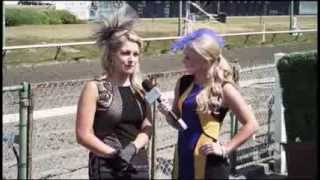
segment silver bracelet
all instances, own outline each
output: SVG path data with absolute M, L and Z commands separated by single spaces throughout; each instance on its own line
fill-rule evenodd
M 225 158 L 227 157 L 227 153 L 225 147 L 220 143 L 219 143 L 222 153 L 222 157 Z

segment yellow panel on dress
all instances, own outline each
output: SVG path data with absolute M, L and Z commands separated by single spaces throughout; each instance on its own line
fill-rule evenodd
M 213 142 L 211 138 L 203 134 L 201 134 L 198 140 L 194 150 L 194 178 L 197 179 L 204 179 L 205 177 L 206 158 L 206 156 L 202 155 L 199 151 L 200 147 L 204 144 L 211 143 Z
M 201 125 L 202 129 L 206 135 L 210 136 L 210 137 L 215 139 L 216 140 L 217 140 L 219 135 L 221 124 L 217 119 L 210 114 L 198 112 L 198 114 L 197 112 Z

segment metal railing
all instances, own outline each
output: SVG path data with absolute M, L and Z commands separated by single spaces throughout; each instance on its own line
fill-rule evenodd
M 12 133 L 8 133 L 4 132 L 3 142 L 7 142 L 13 149 L 17 160 L 18 169 L 18 173 L 17 178 L 20 179 L 24 179 L 31 178 L 31 154 L 32 144 L 31 140 L 32 134 L 32 96 L 31 91 L 30 84 L 26 82 L 22 82 L 21 85 L 7 87 L 3 87 L 2 92 L 4 93 L 8 93 L 16 91 L 20 92 L 19 93 L 19 131 L 18 135 Z M 19 143 L 19 156 L 13 145 L 15 143 Z
M 7 51 L 10 50 L 28 49 L 33 48 L 57 48 L 56 53 L 54 59 L 56 60 L 60 52 L 62 47 L 75 46 L 88 45 L 92 45 L 96 43 L 95 41 L 87 41 L 85 42 L 62 43 L 43 44 L 31 45 L 27 45 L 9 46 L 5 46 L 2 48 L 3 58 L 5 58 Z M 254 35 L 262 35 L 262 42 L 265 42 L 265 36 L 268 34 L 273 34 L 272 40 L 274 39 L 277 34 L 295 34 L 300 33 L 317 32 L 317 29 L 294 30 L 282 31 L 265 31 L 265 27 L 264 25 L 264 30 L 260 32 L 252 32 L 236 33 L 232 33 L 222 34 L 220 35 L 224 37 L 239 36 L 247 36 L 245 41 L 246 43 L 249 38 L 249 36 Z M 175 40 L 181 37 L 182 36 L 170 36 L 168 37 L 161 37 L 143 38 L 142 40 L 146 43 L 145 50 L 149 48 L 150 42 L 154 41 L 171 40 Z M 300 36 L 298 35 L 297 34 L 296 39 Z
M 60 52 L 62 47 L 75 46 L 88 45 L 92 45 L 96 43 L 95 41 L 85 41 L 87 42 L 83 42 L 63 43 L 41 44 L 33 45 L 28 45 L 8 46 L 4 46 L 2 50 L 3 50 L 3 58 L 5 58 L 7 51 L 10 50 L 28 49 L 33 48 L 53 48 L 53 47 L 57 48 L 55 55 L 54 60 L 56 60 Z M 313 32 L 317 32 L 317 29 L 296 30 L 282 31 L 265 31 L 265 27 L 264 25 L 264 30 L 260 32 L 252 32 L 236 33 L 232 33 L 222 34 L 220 35 L 224 37 L 239 36 L 246 36 L 246 37 L 245 43 L 249 38 L 249 36 L 254 35 L 262 35 L 262 42 L 265 42 L 265 36 L 268 34 L 273 34 L 272 40 L 274 39 L 277 34 L 292 34 Z M 171 36 L 167 37 L 145 38 L 141 39 L 145 42 L 146 42 L 145 49 L 146 51 L 150 45 L 150 42 L 154 41 L 171 40 L 175 40 L 181 37 L 182 36 Z M 296 39 L 300 36 L 298 35 L 297 34 Z
M 6 46 L 2 48 L 3 51 L 10 50 L 24 49 L 35 48 L 46 48 L 55 47 L 60 48 L 66 46 L 71 46 L 88 45 L 92 45 L 96 43 L 95 41 L 87 41 L 85 42 L 65 43 L 42 44 L 34 45 L 26 45 L 10 46 Z M 268 31 L 254 32 L 234 33 L 221 34 L 221 36 L 225 37 L 230 36 L 242 36 L 246 35 L 247 36 L 254 35 L 273 34 L 279 34 L 298 33 L 317 32 L 317 29 L 307 29 L 305 30 L 299 30 L 279 31 Z M 168 40 L 174 40 L 179 38 L 182 36 L 169 36 L 169 37 L 145 38 L 141 39 L 145 42 L 155 41 Z

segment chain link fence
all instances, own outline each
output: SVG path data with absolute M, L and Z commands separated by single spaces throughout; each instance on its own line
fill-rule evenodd
M 56 161 L 59 167 L 67 170 L 63 170 L 66 172 L 74 171 L 87 165 L 87 160 L 86 151 L 80 149 L 74 137 L 74 132 L 76 105 L 81 91 L 86 79 L 81 80 L 56 81 L 30 84 L 33 92 L 34 104 L 34 123 L 33 158 L 43 160 L 45 164 L 50 158 L 42 154 L 41 148 L 46 148 L 45 153 L 64 157 Z M 274 86 L 274 78 L 273 76 L 275 69 L 274 65 L 265 65 L 255 67 L 240 69 L 240 91 L 252 108 L 260 125 L 260 128 L 253 138 L 250 139 L 236 151 L 236 161 L 234 164 L 236 170 L 250 165 L 256 163 L 273 159 L 277 154 L 273 135 L 274 129 L 272 125 L 274 123 L 270 118 L 271 109 L 268 102 L 272 99 L 272 94 Z M 155 116 L 155 143 L 148 148 L 154 147 L 154 156 L 152 169 L 155 179 L 170 179 L 173 166 L 173 159 L 175 147 L 177 140 L 177 131 L 168 125 L 162 114 L 156 111 Z M 163 72 L 165 73 L 147 74 L 143 77 L 150 76 L 155 77 L 162 92 L 171 92 L 176 83 L 176 81 L 184 72 Z M 3 93 L 3 107 L 4 121 L 8 121 L 8 115 L 18 112 L 19 107 L 16 103 L 18 94 L 13 92 L 8 93 Z M 9 173 L 8 177 L 16 178 L 12 174 L 12 167 L 16 166 L 14 156 L 6 145 L 3 150 L 4 161 L 3 162 L 5 175 Z M 222 127 L 220 139 L 223 141 L 230 139 L 232 128 L 230 114 L 228 114 L 225 119 Z M 48 170 L 48 175 L 39 175 L 44 169 L 35 167 L 32 172 L 33 178 L 50 177 L 54 178 L 56 174 L 64 174 L 55 172 Z M 83 159 L 78 166 L 76 160 L 71 167 L 67 152 L 61 150 L 68 148 L 68 152 L 78 152 L 72 155 L 83 154 L 76 158 Z M 4 131 L 17 131 L 17 122 L 12 122 L 4 125 Z M 56 116 L 54 121 L 46 117 L 50 113 Z M 39 161 L 35 161 L 32 166 L 38 166 Z M 48 120 L 38 120 L 43 117 Z M 64 118 L 63 115 L 69 115 Z M 54 136 L 49 135 L 52 132 Z M 239 124 L 238 129 L 242 126 Z M 58 150 L 62 151 L 56 152 Z
M 31 172 L 31 148 L 29 142 L 31 143 L 32 129 L 32 94 L 30 90 L 30 84 L 26 82 L 22 82 L 21 85 L 14 86 L 10 87 L 2 87 L 3 98 L 10 99 L 4 102 L 5 107 L 12 107 L 10 108 L 3 108 L 3 115 L 5 110 L 9 111 L 13 109 L 18 109 L 17 114 L 13 114 L 5 116 L 3 116 L 2 124 L 3 124 L 2 142 L 3 148 L 2 156 L 4 160 L 3 163 L 4 171 L 5 171 L 11 168 L 12 173 L 12 177 L 8 177 L 7 174 L 3 173 L 2 178 L 5 179 L 10 178 L 8 179 L 15 178 L 22 179 L 30 178 Z M 10 124 L 10 126 L 6 126 L 5 124 Z
M 2 155 L 3 173 L 2 178 L 5 179 L 13 177 L 11 178 L 17 178 L 18 176 L 18 165 L 17 167 L 18 159 L 18 153 L 19 146 L 18 142 L 19 126 L 19 121 L 14 121 L 16 122 L 11 122 L 11 126 L 5 126 L 4 122 L 1 123 L 3 123 L 2 134 L 3 135 L 2 140 L 2 150 L 3 148 Z M 2 114 L 9 113 L 19 112 L 19 91 L 17 90 L 15 91 L 3 91 L 2 93 L 3 103 L 2 110 Z M 8 171 L 10 168 L 11 174 L 10 172 L 11 177 L 8 177 L 6 171 Z

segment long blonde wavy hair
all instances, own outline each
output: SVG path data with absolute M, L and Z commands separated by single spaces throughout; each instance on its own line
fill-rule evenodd
M 213 38 L 209 36 L 204 34 L 204 35 L 198 37 L 188 44 L 187 46 L 195 51 L 199 55 L 208 63 L 207 80 L 204 84 L 204 87 L 196 97 L 197 107 L 197 111 L 205 113 L 210 113 L 211 111 L 209 107 L 211 106 L 213 101 L 215 101 L 220 104 L 217 99 L 217 98 L 222 96 L 222 83 L 225 81 L 233 82 L 232 73 L 232 69 L 228 62 L 222 55 L 222 50 L 219 46 L 218 42 Z
M 104 70 L 104 77 L 108 76 L 114 72 L 114 62 L 115 60 L 114 55 L 118 52 L 125 42 L 129 41 L 137 44 L 139 48 L 139 61 L 136 68 L 134 73 L 130 77 L 130 81 L 133 89 L 139 96 L 143 97 L 144 92 L 141 86 L 141 82 L 142 82 L 141 78 L 140 69 L 140 62 L 143 46 L 143 42 L 141 38 L 133 30 L 133 26 L 136 22 L 138 18 L 137 13 L 128 5 L 121 8 L 108 18 L 105 18 L 99 29 L 95 34 L 97 44 L 102 50 L 101 63 Z

